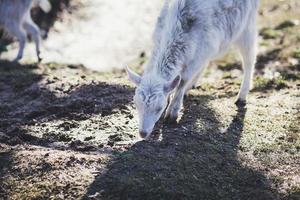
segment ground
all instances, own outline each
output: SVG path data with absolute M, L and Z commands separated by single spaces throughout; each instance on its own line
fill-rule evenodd
M 253 89 L 250 93 L 246 107 L 239 107 L 234 104 L 241 81 L 241 66 L 234 52 L 209 67 L 199 86 L 187 95 L 180 121 L 175 125 L 166 125 L 162 119 L 157 125 L 152 138 L 146 142 L 138 139 L 136 111 L 132 101 L 135 87 L 127 80 L 125 71 L 117 70 L 107 73 L 90 70 L 83 65 L 74 64 L 50 63 L 37 64 L 27 63 L 18 64 L 7 61 L 0 61 L 0 199 L 236 199 L 300 199 L 300 112 L 300 73 L 299 1 L 263 1 L 259 16 L 260 26 L 260 48 Z M 141 71 L 139 64 L 147 60 L 147 55 L 142 55 L 131 65 Z

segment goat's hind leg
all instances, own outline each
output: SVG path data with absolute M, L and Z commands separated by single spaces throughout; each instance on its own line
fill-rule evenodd
M 36 54 L 39 62 L 43 59 L 40 56 L 40 50 L 41 36 L 39 27 L 32 21 L 30 14 L 28 14 L 23 24 L 24 27 L 27 32 L 28 33 L 30 34 L 35 43 L 36 49 Z
M 8 23 L 6 24 L 10 24 L 5 27 L 5 28 L 7 32 L 8 32 L 12 35 L 16 37 L 17 37 L 19 44 L 19 50 L 17 55 L 15 59 L 13 60 L 17 62 L 18 61 L 21 59 L 22 59 L 25 46 L 26 40 L 26 34 L 25 30 L 21 27 L 21 23 L 13 22 L 12 23 Z
M 257 35 L 256 24 L 254 20 L 253 22 L 249 24 L 249 25 L 241 35 L 239 39 L 237 40 L 235 44 L 238 49 L 239 49 L 243 62 L 243 68 L 244 72 L 242 84 L 240 90 L 236 104 L 241 105 L 245 105 L 247 96 L 252 86 L 252 82 L 254 71 L 256 61 L 257 47 Z

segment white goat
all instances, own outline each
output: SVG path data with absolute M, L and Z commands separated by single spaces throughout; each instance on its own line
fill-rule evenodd
M 138 111 L 139 119 L 139 130 L 141 138 L 146 138 L 150 136 L 155 124 L 166 109 L 165 118 L 175 122 L 182 106 L 185 93 L 193 86 L 209 62 L 224 54 L 231 44 L 235 45 L 241 54 L 243 61 L 244 76 L 242 85 L 239 93 L 237 103 L 246 103 L 246 97 L 250 90 L 256 57 L 257 40 L 256 18 L 259 0 L 167 0 L 162 10 L 156 26 L 154 34 L 154 41 L 155 45 L 152 54 L 149 65 L 145 69 L 143 76 L 137 74 L 127 68 L 128 76 L 137 86 L 134 99 Z M 174 95 L 169 104 L 168 103 L 170 96 L 174 91 Z
M 40 52 L 40 43 L 41 41 L 40 30 L 36 24 L 32 20 L 30 12 L 31 8 L 36 4 L 41 7 L 44 12 L 50 12 L 51 6 L 48 0 L 0 0 L 0 28 L 3 28 L 5 32 L 9 35 L 17 37 L 19 44 L 19 50 L 17 56 L 14 61 L 20 60 L 23 56 L 24 48 L 25 48 L 26 38 L 27 34 L 31 35 L 35 43 L 36 47 L 36 53 L 39 61 L 41 61 Z

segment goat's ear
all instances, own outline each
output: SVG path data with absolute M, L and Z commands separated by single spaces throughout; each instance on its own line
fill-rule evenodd
M 164 86 L 164 90 L 167 94 L 168 93 L 174 90 L 179 84 L 181 80 L 181 76 L 179 75 L 170 83 L 168 83 L 168 84 Z
M 141 76 L 136 73 L 133 71 L 127 66 L 126 65 L 126 70 L 129 78 L 135 85 L 139 85 L 141 81 Z

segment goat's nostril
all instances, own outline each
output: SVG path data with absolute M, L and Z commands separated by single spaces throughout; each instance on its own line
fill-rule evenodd
M 144 131 L 140 131 L 139 133 L 141 138 L 146 138 L 148 135 L 148 133 Z

